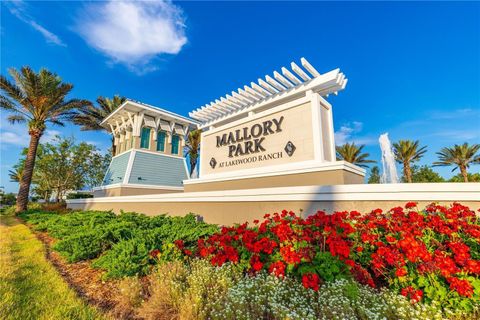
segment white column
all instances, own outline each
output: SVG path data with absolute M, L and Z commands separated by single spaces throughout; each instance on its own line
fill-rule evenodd
M 197 178 L 201 178 L 204 174 L 204 169 L 206 165 L 209 165 L 210 159 L 206 159 L 205 157 L 206 157 L 203 150 L 204 150 L 204 136 L 205 132 L 202 132 L 201 134 L 200 147 L 200 151 L 199 158 L 200 166 L 197 168 L 198 176 Z M 198 163 L 197 161 L 197 165 L 198 167 Z
M 134 115 L 134 119 L 133 132 L 132 130 L 133 136 L 139 137 L 141 132 L 141 128 L 143 123 L 143 118 L 144 116 L 142 111 L 141 113 L 137 114 Z
M 319 98 L 320 102 L 321 116 L 321 122 L 323 137 L 323 148 L 326 161 L 336 161 L 336 155 L 334 137 L 334 132 L 332 110 L 332 106 L 330 103 L 320 96 Z
M 323 131 L 321 117 L 321 112 L 320 95 L 309 90 L 306 94 L 310 98 L 311 104 L 312 125 L 313 135 L 313 139 L 314 157 L 316 161 L 324 162 L 325 160 L 323 142 Z

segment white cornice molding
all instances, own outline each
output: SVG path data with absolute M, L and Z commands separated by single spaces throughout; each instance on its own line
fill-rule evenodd
M 107 129 L 109 126 L 110 120 L 125 109 L 130 105 L 137 108 L 141 109 L 144 111 L 149 111 L 153 113 L 157 116 L 159 116 L 164 119 L 168 119 L 171 121 L 188 126 L 198 126 L 198 121 L 194 119 L 189 118 L 164 109 L 139 102 L 127 99 L 124 103 L 111 113 L 102 121 L 100 125 L 105 126 Z
M 99 191 L 111 189 L 122 188 L 130 188 L 149 189 L 155 189 L 168 190 L 183 191 L 184 187 L 163 186 L 161 185 L 144 185 L 129 183 L 117 183 L 115 184 L 108 185 L 104 186 L 101 186 L 93 188 L 93 191 Z
M 107 197 L 67 200 L 67 204 L 110 203 L 163 203 L 202 202 L 251 202 L 280 201 L 331 201 L 423 201 L 446 201 L 450 202 L 457 201 L 472 201 L 480 204 L 480 183 L 408 183 L 403 184 L 362 184 L 315 186 L 288 187 L 217 191 L 161 194 L 155 194 L 132 196 Z

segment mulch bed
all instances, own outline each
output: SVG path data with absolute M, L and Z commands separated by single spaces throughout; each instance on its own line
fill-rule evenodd
M 78 294 L 81 297 L 89 303 L 105 311 L 111 310 L 118 302 L 116 298 L 120 293 L 116 281 L 105 281 L 101 279 L 103 271 L 91 268 L 89 261 L 82 261 L 74 263 L 67 263 L 61 255 L 50 248 L 54 245 L 55 240 L 47 234 L 42 232 L 36 232 L 37 238 L 44 243 L 46 250 L 46 257 L 55 267 L 60 274 L 66 281 Z
M 135 315 L 134 309 L 128 306 L 127 298 L 123 296 L 120 289 L 118 280 L 110 280 L 106 281 L 102 279 L 103 271 L 90 267 L 91 261 L 82 261 L 74 263 L 69 263 L 57 252 L 51 249 L 56 240 L 46 233 L 37 231 L 30 229 L 44 245 L 46 249 L 46 257 L 54 266 L 59 273 L 69 285 L 78 295 L 78 296 L 91 305 L 103 312 L 106 317 L 116 319 L 139 319 Z M 140 279 L 146 293 L 148 290 L 149 282 L 147 277 Z

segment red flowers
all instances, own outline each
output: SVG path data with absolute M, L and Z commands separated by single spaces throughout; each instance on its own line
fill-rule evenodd
M 417 205 L 417 203 L 415 202 L 409 202 L 407 203 L 406 203 L 405 207 L 406 209 L 410 209 L 416 207 Z
M 451 290 L 455 290 L 460 295 L 466 297 L 470 297 L 472 296 L 474 292 L 473 287 L 469 281 L 467 280 L 457 278 L 453 277 L 450 277 L 446 279 L 450 284 L 450 288 Z
M 251 259 L 250 260 L 250 265 L 251 265 L 253 270 L 257 272 L 258 271 L 259 271 L 263 268 L 263 264 L 260 260 L 260 257 L 257 255 L 253 255 Z
M 177 240 L 175 241 L 174 242 L 174 243 L 177 247 L 179 250 L 183 250 L 184 248 L 184 241 L 182 240 Z
M 318 291 L 319 287 L 320 280 L 317 274 L 313 273 L 307 273 L 302 276 L 302 283 L 305 288 L 310 288 L 314 290 L 314 291 Z
M 278 277 L 284 277 L 285 275 L 285 267 L 286 267 L 284 263 L 280 261 L 276 261 L 271 264 L 269 268 L 269 272 L 277 276 Z
M 447 297 L 453 291 L 458 293 L 457 297 L 477 297 L 480 301 L 480 292 L 475 292 L 472 281 L 467 280 L 480 275 L 480 220 L 469 208 L 456 203 L 449 207 L 431 204 L 423 211 L 418 211 L 416 202 L 407 202 L 404 207 L 397 207 L 387 211 L 377 209 L 364 215 L 356 211 L 348 212 L 337 212 L 330 214 L 320 211 L 303 219 L 288 211 L 265 215 L 265 221 L 255 221 L 254 227 L 249 227 L 245 224 L 222 228 L 220 232 L 209 237 L 198 241 L 196 255 L 209 260 L 213 265 L 220 266 L 226 262 L 237 263 L 241 266 L 245 266 L 245 271 L 254 272 L 265 270 L 279 277 L 283 277 L 287 274 L 301 279 L 304 286 L 316 290 L 321 282 L 334 276 L 321 274 L 315 263 L 339 262 L 339 269 L 343 269 L 361 283 L 374 287 L 375 283 L 388 285 L 413 301 L 419 301 L 425 296 L 426 300 L 437 299 L 431 286 L 444 286 Z M 174 242 L 186 254 L 183 242 Z
M 159 249 L 155 249 L 149 252 L 149 256 L 152 258 L 156 258 L 160 253 L 160 250 Z
M 414 303 L 416 303 L 420 301 L 422 299 L 423 295 L 423 291 L 418 289 L 419 290 L 416 290 L 411 286 L 404 288 L 401 290 L 401 294 L 406 297 L 411 301 Z
M 408 272 L 407 271 L 405 268 L 400 268 L 396 270 L 395 275 L 398 277 L 402 277 L 406 275 L 407 275 Z
M 288 264 L 290 264 L 295 265 L 300 263 L 301 261 L 301 255 L 294 250 L 292 246 L 287 246 L 280 248 L 280 253 L 284 261 Z

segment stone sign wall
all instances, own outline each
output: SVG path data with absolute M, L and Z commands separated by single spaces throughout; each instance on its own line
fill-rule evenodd
M 246 119 L 243 123 L 228 125 L 220 130 L 207 131 L 202 134 L 201 155 L 201 176 L 206 175 L 282 164 L 310 160 L 314 159 L 312 120 L 312 112 L 311 103 L 309 102 L 263 116 L 253 116 Z

